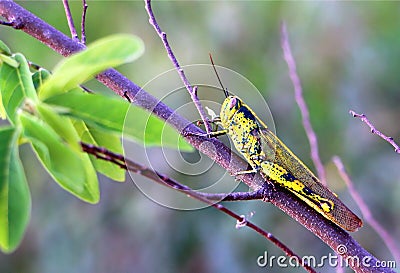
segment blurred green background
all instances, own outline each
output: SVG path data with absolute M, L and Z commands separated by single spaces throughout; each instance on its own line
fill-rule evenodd
M 295 59 L 314 128 L 318 136 L 321 157 L 327 168 L 330 186 L 354 212 L 361 214 L 331 162 L 332 155 L 339 155 L 347 168 L 357 190 L 367 203 L 373 214 L 399 245 L 400 241 L 400 159 L 391 146 L 370 133 L 366 125 L 348 115 L 350 109 L 366 114 L 380 130 L 400 142 L 400 76 L 400 6 L 398 2 L 227 2 L 180 2 L 153 2 L 153 8 L 157 18 L 181 64 L 209 63 L 208 53 L 212 52 L 217 64 L 233 69 L 248 78 L 260 91 L 268 103 L 273 115 L 278 136 L 302 159 L 313 169 L 309 155 L 309 145 L 302 126 L 300 114 L 294 100 L 293 89 L 280 45 L 280 22 L 286 22 Z M 133 185 L 129 176 L 126 183 L 116 183 L 101 177 L 101 202 L 97 205 L 85 204 L 60 188 L 42 169 L 28 146 L 22 146 L 21 154 L 31 189 L 33 204 L 31 220 L 22 245 L 11 255 L 0 254 L 0 272 L 265 272 L 305 272 L 300 268 L 259 268 L 255 260 L 266 251 L 271 255 L 283 255 L 279 249 L 247 228 L 235 229 L 235 221 L 211 208 L 194 211 L 182 211 L 169 209 L 155 203 L 146 197 Z M 136 62 L 118 69 L 141 86 L 157 75 L 172 68 L 161 42 L 151 26 L 142 1 L 89 1 L 87 20 L 87 43 L 114 33 L 134 33 L 144 40 L 147 52 Z M 251 220 L 274 234 L 300 255 L 326 255 L 333 252 L 311 233 L 272 205 L 252 201 L 226 205 L 240 214 L 256 213 Z M 0 38 L 15 52 L 22 52 L 31 61 L 49 69 L 63 58 L 23 32 L 0 26 Z M 20 4 L 65 33 L 69 33 L 61 1 L 25 1 Z M 378 235 L 366 224 L 361 230 L 352 234 L 366 249 L 382 260 L 394 260 Z M 81 1 L 72 1 L 71 6 L 77 25 L 81 15 Z M 93 81 L 89 86 L 99 91 L 112 94 L 99 84 Z M 335 272 L 334 268 L 326 266 L 317 270 L 323 272 Z M 246 186 L 240 186 L 238 190 L 246 190 Z M 264 109 L 254 109 L 260 113 Z

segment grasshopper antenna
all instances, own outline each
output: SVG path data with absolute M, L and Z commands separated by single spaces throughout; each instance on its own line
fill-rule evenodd
M 218 73 L 217 72 L 214 62 L 212 58 L 212 56 L 210 52 L 209 54 L 210 60 L 216 75 L 219 82 L 224 92 L 226 99 L 229 95 L 229 94 L 227 90 L 223 85 Z

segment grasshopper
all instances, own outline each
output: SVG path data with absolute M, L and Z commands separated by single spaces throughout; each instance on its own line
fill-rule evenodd
M 252 169 L 238 172 L 234 175 L 259 172 L 263 178 L 288 190 L 299 198 L 315 210 L 335 224 L 349 231 L 357 231 L 362 225 L 362 221 L 340 200 L 336 194 L 323 185 L 307 166 L 280 140 L 254 112 L 251 108 L 247 105 L 237 96 L 229 95 L 228 91 L 223 87 L 210 54 L 210 58 L 215 72 L 226 97 L 221 107 L 220 116 L 211 120 L 223 129 L 210 133 L 209 136 L 217 136 L 227 134 L 231 139 L 236 149 L 248 162 Z

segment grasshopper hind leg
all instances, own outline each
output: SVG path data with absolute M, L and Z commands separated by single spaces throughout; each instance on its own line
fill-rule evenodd
M 234 172 L 234 176 L 236 176 L 248 174 L 254 174 L 258 172 L 258 170 L 252 169 L 251 170 L 247 170 L 239 171 L 235 173 Z

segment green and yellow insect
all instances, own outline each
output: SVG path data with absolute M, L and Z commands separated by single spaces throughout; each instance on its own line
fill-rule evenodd
M 210 133 L 214 136 L 225 134 L 229 135 L 235 147 L 243 156 L 253 169 L 236 173 L 238 174 L 259 172 L 267 180 L 284 187 L 325 217 L 337 225 L 349 231 L 357 231 L 362 225 L 362 221 L 339 199 L 337 195 L 322 184 L 319 180 L 291 150 L 272 132 L 268 128 L 258 117 L 249 106 L 244 103 L 239 97 L 230 95 L 222 85 L 217 73 L 217 76 L 225 93 L 225 99 L 221 107 L 220 116 L 213 120 L 218 125 L 222 127 L 222 130 Z

